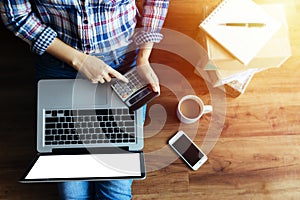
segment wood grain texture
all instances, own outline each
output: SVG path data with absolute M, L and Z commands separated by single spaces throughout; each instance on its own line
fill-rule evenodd
M 163 199 L 169 200 L 180 199 L 204 199 L 208 200 L 229 199 L 264 199 L 268 200 L 299 199 L 300 193 L 300 69 L 300 0 L 254 0 L 258 3 L 283 3 L 286 9 L 292 52 L 292 57 L 279 68 L 266 70 L 255 75 L 244 94 L 236 98 L 229 97 L 225 98 L 226 109 L 218 114 L 214 120 L 212 114 L 205 115 L 200 121 L 196 131 L 193 126 L 181 126 L 175 114 L 176 107 L 178 100 L 174 92 L 166 85 L 162 87 L 161 95 L 149 104 L 147 118 L 145 124 L 145 142 L 146 166 L 149 171 L 145 180 L 133 182 L 133 199 L 138 200 Z M 1 96 L 0 145 L 0 199 L 18 200 L 22 199 L 58 199 L 57 188 L 56 184 L 18 184 L 18 180 L 35 154 L 35 96 L 33 56 L 29 51 L 28 46 L 4 29 L 1 24 L 0 85 Z M 208 161 L 197 171 L 190 170 L 167 146 L 167 140 L 181 127 L 189 133 L 195 132 L 194 139 L 195 143 L 202 147 L 206 132 L 224 116 L 224 121 L 221 128 L 221 134 L 216 143 L 208 155 Z M 216 6 L 220 0 L 172 0 L 166 22 L 164 27 L 182 33 L 202 43 L 202 34 L 198 27 L 203 18 L 205 10 Z M 194 92 L 207 104 L 212 103 L 211 90 L 202 77 L 195 74 L 193 66 L 185 59 L 170 52 L 155 49 L 151 57 L 151 62 L 163 64 L 179 72 L 195 90 Z M 176 91 L 188 92 L 181 84 L 181 80 L 173 80 L 177 86 Z M 161 105 L 155 109 L 164 109 L 164 112 L 154 112 L 156 104 Z

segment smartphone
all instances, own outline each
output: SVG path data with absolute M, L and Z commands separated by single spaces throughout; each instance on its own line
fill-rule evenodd
M 168 143 L 172 148 L 188 165 L 190 167 L 194 170 L 198 169 L 206 162 L 208 158 L 207 157 L 202 151 L 184 132 L 180 130 L 170 139 Z

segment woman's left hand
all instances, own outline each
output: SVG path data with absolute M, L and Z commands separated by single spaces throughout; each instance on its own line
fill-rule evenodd
M 153 70 L 149 62 L 149 58 L 152 50 L 153 44 L 154 43 L 146 43 L 140 47 L 139 50 L 137 58 L 137 66 L 136 68 L 138 73 L 146 82 L 150 84 L 153 90 L 154 91 L 160 93 L 159 79 L 158 78 L 156 74 Z
M 136 69 L 138 73 L 146 82 L 150 84 L 153 90 L 154 91 L 160 93 L 159 79 L 158 78 L 156 74 L 150 65 L 149 61 L 146 61 L 141 64 L 142 63 L 138 63 Z

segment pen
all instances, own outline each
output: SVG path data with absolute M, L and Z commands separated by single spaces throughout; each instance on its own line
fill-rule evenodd
M 242 27 L 263 27 L 266 25 L 263 23 L 226 23 L 222 24 L 219 25 L 229 26 Z

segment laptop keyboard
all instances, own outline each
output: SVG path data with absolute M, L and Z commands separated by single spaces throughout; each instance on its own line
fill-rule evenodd
M 44 110 L 45 122 L 45 145 L 55 145 L 78 144 L 89 144 L 112 143 L 135 143 L 136 139 L 134 122 L 135 118 L 134 113 L 129 111 L 128 108 L 114 108 L 114 109 L 72 110 Z

